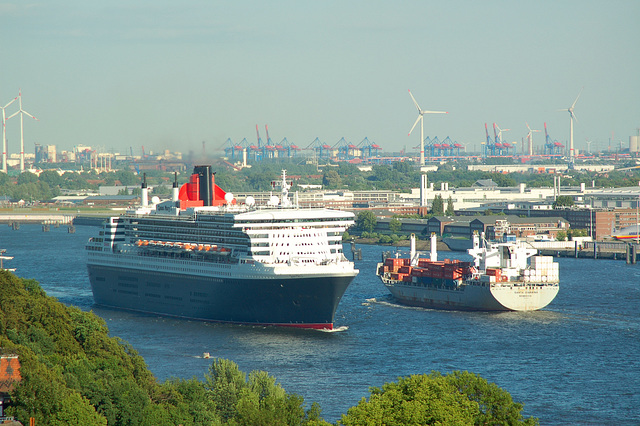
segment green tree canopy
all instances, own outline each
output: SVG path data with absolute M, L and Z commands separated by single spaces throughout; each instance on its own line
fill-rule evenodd
M 340 176 L 336 170 L 327 170 L 324 174 L 322 183 L 325 188 L 330 189 L 336 189 L 342 187 L 342 180 Z
M 26 171 L 25 171 L 21 173 L 20 174 L 17 179 L 17 184 L 20 185 L 20 184 L 35 183 L 38 181 L 38 176 L 30 172 Z
M 385 383 L 382 388 L 372 388 L 369 400 L 363 398 L 358 405 L 349 409 L 346 415 L 343 415 L 338 424 L 346 426 L 373 425 L 397 426 L 454 424 L 495 425 L 537 425 L 537 418 L 523 418 L 521 413 L 523 405 L 513 402 L 510 395 L 496 385 L 468 372 L 454 372 L 445 376 L 433 371 L 430 375 L 415 375 L 399 379 L 398 383 Z
M 431 212 L 433 215 L 440 216 L 444 214 L 444 203 L 442 198 L 440 194 L 437 194 L 434 198 L 433 202 L 432 203 L 432 212 Z
M 572 196 L 566 195 L 560 195 L 558 196 L 557 196 L 556 200 L 553 204 L 553 208 L 562 207 L 570 207 L 574 205 L 574 200 Z
M 46 170 L 41 173 L 39 177 L 39 181 L 44 183 L 52 187 L 61 186 L 64 181 L 61 175 L 57 171 L 53 170 Z
M 400 232 L 402 226 L 402 222 L 396 218 L 392 218 L 389 223 L 389 230 L 391 233 L 396 234 Z
M 356 218 L 356 227 L 362 232 L 372 232 L 375 228 L 377 224 L 377 219 L 374 213 L 368 210 L 366 211 L 359 212 Z
M 451 196 L 450 196 L 447 203 L 447 207 L 445 213 L 448 216 L 454 216 L 455 214 L 453 201 Z

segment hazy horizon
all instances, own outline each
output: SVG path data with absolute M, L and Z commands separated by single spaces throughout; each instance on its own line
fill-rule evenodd
M 80 144 L 139 155 L 143 144 L 147 150 L 200 151 L 204 140 L 209 152 L 223 147 L 227 139 L 256 141 L 255 124 L 266 141 L 265 124 L 274 143 L 286 138 L 300 147 L 307 147 L 316 137 L 332 146 L 342 138 L 357 145 L 366 137 L 387 151 L 412 150 L 419 144 L 419 127 L 407 136 L 418 114 L 408 93 L 409 88 L 423 109 L 449 111 L 449 115 L 425 115 L 425 137 L 450 138 L 474 150 L 485 140 L 485 123 L 511 129 L 503 138 L 518 143 L 518 152 L 527 133 L 526 123 L 542 132 L 534 134 L 534 147 L 543 146 L 545 121 L 552 138 L 569 145 L 569 115 L 566 110 L 585 87 L 575 107 L 575 148 L 586 149 L 586 140 L 592 140 L 591 150 L 606 150 L 613 133 L 612 149 L 616 149 L 640 128 L 640 54 L 640 2 L 630 1 L 446 2 L 415 1 L 231 2 L 192 1 L 182 4 L 164 1 L 128 2 L 51 1 L 47 3 L 0 1 L 1 62 L 0 107 L 23 91 L 23 109 L 39 119 L 38 123 L 24 116 L 25 152 L 33 152 L 34 143 L 56 146 L 59 152 Z M 6 122 L 10 154 L 19 152 L 20 134 L 19 116 Z M 7 117 L 18 109 L 17 102 L 6 109 Z

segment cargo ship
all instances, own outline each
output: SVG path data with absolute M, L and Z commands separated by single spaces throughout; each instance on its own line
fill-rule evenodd
M 215 184 L 215 175 L 209 166 L 196 166 L 188 182 L 179 188 L 175 178 L 171 200 L 161 202 L 155 197 L 150 201 L 145 178 L 142 185 L 141 206 L 122 215 L 108 218 L 97 236 L 90 239 L 86 246 L 88 273 L 95 303 L 102 306 L 141 312 L 207 321 L 322 329 L 332 329 L 336 309 L 345 291 L 359 271 L 345 256 L 342 247 L 342 233 L 355 222 L 353 213 L 321 208 L 300 208 L 289 200 L 286 172 L 282 172 L 282 192 L 280 197 L 272 195 L 268 206 L 257 206 L 253 197 L 247 197 L 242 204 Z
M 431 235 L 431 247 L 430 258 L 420 258 L 415 249 L 415 236 L 411 235 L 411 251 L 408 257 L 388 257 L 377 265 L 377 274 L 397 301 L 406 305 L 438 309 L 488 311 L 530 311 L 545 308 L 556 296 L 559 289 L 559 264 L 550 256 L 537 256 L 537 250 L 517 241 L 514 236 L 505 235 L 502 242 L 489 242 L 483 239 L 480 246 L 480 237 L 476 234 L 473 239 L 473 247 L 467 250 L 473 261 L 450 260 L 438 261 L 437 256 L 435 235 Z

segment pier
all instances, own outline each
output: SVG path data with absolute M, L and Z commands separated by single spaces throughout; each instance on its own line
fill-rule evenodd
M 80 225 L 97 226 L 101 226 L 105 220 L 107 216 L 103 215 L 82 215 L 70 214 L 48 213 L 28 213 L 18 214 L 12 213 L 10 214 L 0 214 L 0 224 L 6 224 L 14 230 L 19 230 L 21 224 L 34 224 L 41 225 L 43 232 L 49 232 L 52 227 L 57 228 L 64 225 L 68 226 L 68 233 L 75 233 L 75 226 Z
M 17 214 L 0 214 L 0 224 L 7 224 L 11 225 L 13 223 L 30 224 L 55 225 L 67 225 L 73 222 L 75 215 L 59 214 L 43 214 L 39 213 L 33 214 Z
M 590 259 L 598 259 L 625 260 L 628 264 L 633 264 L 637 263 L 640 252 L 640 244 L 633 242 L 610 241 L 604 242 L 595 241 L 591 242 L 584 242 L 581 246 L 576 243 L 575 248 L 551 249 L 539 249 L 539 254 L 560 257 L 568 257 Z

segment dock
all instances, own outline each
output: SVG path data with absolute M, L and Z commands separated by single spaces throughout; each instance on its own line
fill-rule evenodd
M 552 249 L 547 249 L 543 248 L 539 249 L 539 253 L 543 255 L 559 257 L 566 257 L 590 259 L 598 259 L 625 260 L 628 264 L 633 264 L 637 263 L 640 252 L 640 245 L 636 242 L 607 241 L 605 242 L 594 241 L 590 242 L 585 242 L 580 245 L 576 243 L 574 248 Z
M 31 224 L 56 225 L 67 225 L 72 223 L 76 215 L 62 214 L 33 213 L 21 214 L 14 214 L 0 214 L 0 224 L 7 224 L 11 225 L 12 223 Z

